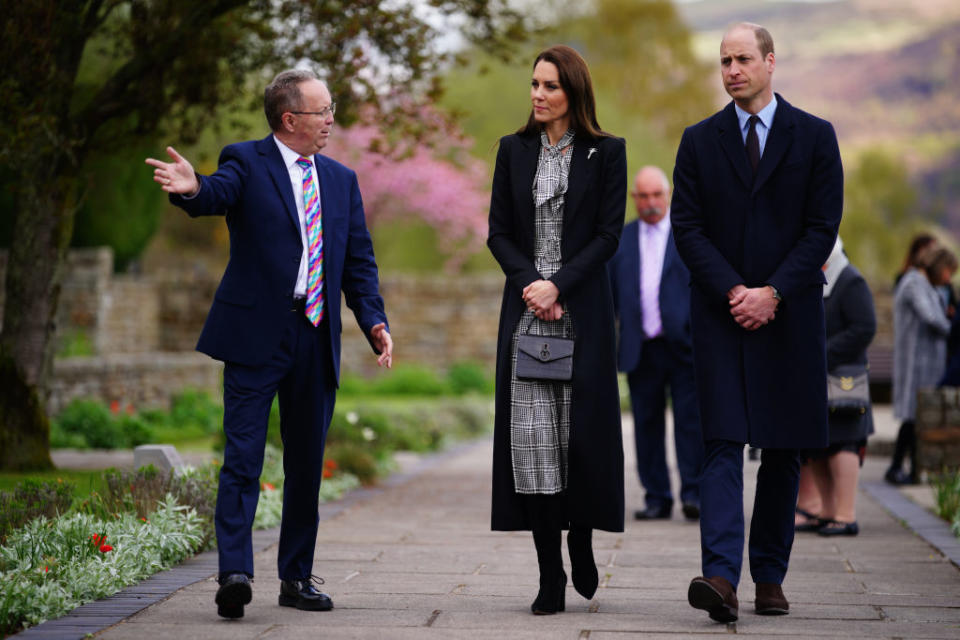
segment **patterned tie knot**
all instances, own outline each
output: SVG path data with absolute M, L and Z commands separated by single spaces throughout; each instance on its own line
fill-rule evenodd
M 296 160 L 296 164 L 301 167 L 304 171 L 308 171 L 312 169 L 312 164 L 308 158 L 301 157 Z

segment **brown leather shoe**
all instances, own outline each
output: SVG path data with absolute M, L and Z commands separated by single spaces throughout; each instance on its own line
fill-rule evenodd
M 727 623 L 738 620 L 738 602 L 735 590 L 730 582 L 722 577 L 716 577 L 706 578 L 701 576 L 693 579 L 688 589 L 688 601 L 694 608 L 706 610 L 712 620 Z
M 756 583 L 756 597 L 755 601 L 756 613 L 760 615 L 785 615 L 789 613 L 789 604 L 784 595 L 782 590 L 781 585 L 772 583 Z

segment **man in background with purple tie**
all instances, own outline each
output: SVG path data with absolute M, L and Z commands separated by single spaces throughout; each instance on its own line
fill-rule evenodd
M 166 149 L 173 162 L 146 159 L 154 169 L 154 179 L 189 216 L 224 215 L 230 232 L 230 258 L 196 348 L 224 363 L 224 429 L 226 440 L 215 517 L 219 562 L 218 615 L 239 619 L 252 596 L 250 580 L 253 576 L 252 527 L 257 504 L 269 413 L 274 396 L 279 398 L 285 474 L 283 508 L 278 554 L 279 604 L 313 612 L 333 609 L 332 599 L 317 589 L 312 570 L 318 523 L 318 495 L 322 474 L 325 437 L 332 415 L 340 368 L 341 290 L 382 366 L 392 367 L 392 344 L 378 282 L 378 273 L 355 172 L 320 154 L 333 128 L 335 105 L 326 86 L 308 69 L 280 72 L 264 92 L 264 109 L 272 134 L 262 140 L 231 144 L 222 150 L 216 173 L 202 177 L 171 146 Z

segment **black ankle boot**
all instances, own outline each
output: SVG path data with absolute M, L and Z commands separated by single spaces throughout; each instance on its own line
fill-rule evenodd
M 559 576 L 543 576 L 541 573 L 540 582 L 540 588 L 537 597 L 531 606 L 531 610 L 534 615 L 548 615 L 557 613 L 565 610 L 565 590 L 567 582 L 567 575 L 561 570 Z
M 573 585 L 578 593 L 588 600 L 592 598 L 596 592 L 599 580 L 598 572 L 593 553 L 592 544 L 592 529 L 571 526 L 567 536 L 567 542 L 572 571 L 571 572 Z

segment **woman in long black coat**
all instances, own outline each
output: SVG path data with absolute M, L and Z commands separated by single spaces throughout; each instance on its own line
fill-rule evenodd
M 491 199 L 488 246 L 506 275 L 498 338 L 493 476 L 492 529 L 497 530 L 532 530 L 540 568 L 540 591 L 531 608 L 535 614 L 563 611 L 566 576 L 562 568 L 561 531 L 567 527 L 574 587 L 587 599 L 596 591 L 598 576 L 592 553 L 592 529 L 624 531 L 624 476 L 612 298 L 604 264 L 616 251 L 623 224 L 627 183 L 624 141 L 603 132 L 597 123 L 589 73 L 583 59 L 570 47 L 556 46 L 542 52 L 535 61 L 531 90 L 532 110 L 526 126 L 500 140 Z M 515 375 L 517 334 L 528 333 L 574 338 L 573 374 L 570 382 L 556 383 L 518 380 Z

